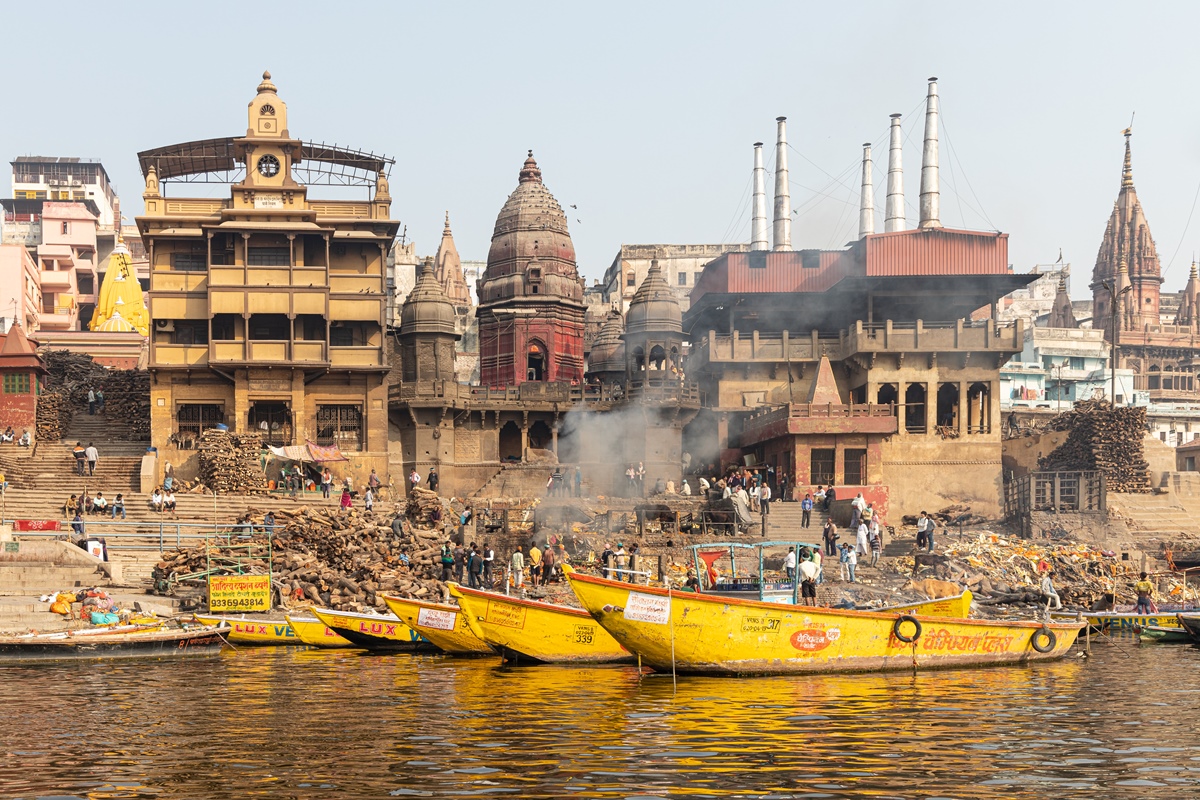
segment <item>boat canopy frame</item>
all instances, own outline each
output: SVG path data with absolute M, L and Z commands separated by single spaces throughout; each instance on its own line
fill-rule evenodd
M 769 540 L 751 543 L 729 542 L 695 544 L 691 546 L 693 567 L 698 581 L 702 571 L 700 555 L 701 551 L 708 553 L 728 551 L 731 563 L 731 569 L 736 580 L 737 559 L 736 550 L 757 550 L 758 560 L 758 592 L 760 601 L 766 600 L 766 583 L 764 579 L 764 550 L 769 547 L 795 547 L 797 554 L 802 546 L 819 551 L 820 545 L 808 542 L 785 540 Z M 800 582 L 793 577 L 791 582 L 792 604 L 799 605 L 800 599 Z

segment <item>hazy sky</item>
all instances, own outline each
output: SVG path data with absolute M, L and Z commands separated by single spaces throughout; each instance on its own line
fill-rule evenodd
M 1009 232 L 1011 261 L 1019 272 L 1057 259 L 1060 248 L 1074 269 L 1073 296 L 1083 296 L 1120 179 L 1124 128 L 1135 110 L 1134 177 L 1164 265 L 1167 290 L 1181 287 L 1200 242 L 1200 219 L 1190 217 L 1200 185 L 1200 109 L 1194 90 L 1200 56 L 1195 40 L 1200 5 L 1194 2 L 812 3 L 691 2 L 676 3 L 200 3 L 7 3 L 1 17 L 9 50 L 0 153 L 101 157 L 131 216 L 141 211 L 137 151 L 192 139 L 242 135 L 260 73 L 269 68 L 289 111 L 293 136 L 384 153 L 396 159 L 391 182 L 393 216 L 403 221 L 422 255 L 435 251 L 447 209 L 462 258 L 485 259 L 496 214 L 513 188 L 526 150 L 533 148 L 548 186 L 568 211 L 581 271 L 590 280 L 601 275 L 622 243 L 711 243 L 748 241 L 752 142 L 774 143 L 774 117 L 788 116 L 795 247 L 838 247 L 855 236 L 860 144 L 876 141 L 876 209 L 883 212 L 888 114 L 904 112 L 906 184 L 910 223 L 916 216 L 925 78 L 938 75 L 942 102 L 942 222 L 947 225 Z M 11 173 L 5 169 L 0 190 L 9 196 Z

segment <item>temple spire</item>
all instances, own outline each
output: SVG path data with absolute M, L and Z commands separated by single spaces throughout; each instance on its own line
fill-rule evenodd
M 1122 133 L 1125 137 L 1125 149 L 1123 170 L 1122 177 L 1122 187 L 1133 187 L 1133 183 L 1131 161 L 1131 146 L 1130 141 L 1132 133 L 1132 129 L 1128 128 Z

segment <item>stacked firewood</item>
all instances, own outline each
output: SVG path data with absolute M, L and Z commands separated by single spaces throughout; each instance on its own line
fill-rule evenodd
M 436 492 L 424 488 L 414 487 L 409 494 L 405 509 L 406 516 L 415 524 L 422 527 L 428 527 L 432 525 L 432 514 L 435 509 L 442 509 L 444 520 L 449 513 L 444 507 L 442 500 Z
M 61 441 L 74 413 L 67 393 L 60 387 L 47 387 L 38 398 L 36 416 L 35 435 L 39 442 Z
M 103 388 L 105 400 L 105 415 L 116 432 L 124 434 L 125 438 L 134 441 L 148 441 L 150 437 L 150 389 L 149 376 L 147 372 L 136 370 L 111 370 L 103 377 Z
M 210 489 L 220 494 L 242 494 L 266 491 L 266 480 L 260 464 L 261 439 L 257 434 L 234 434 L 224 430 L 208 429 L 201 434 L 198 446 L 199 469 L 201 481 Z
M 247 542 L 258 545 L 259 559 L 241 563 L 252 572 L 266 574 L 269 566 L 279 605 L 289 607 L 311 603 L 340 610 L 361 611 L 369 608 L 384 609 L 383 593 L 420 597 L 440 598 L 440 533 L 416 529 L 402 521 L 397 532 L 386 518 L 373 514 L 363 515 L 356 511 L 344 516 L 321 508 L 301 507 L 293 511 L 277 511 L 269 565 L 266 535 L 262 530 L 262 513 L 251 512 L 256 529 L 251 539 L 238 540 L 239 550 L 244 553 Z M 209 564 L 220 560 L 220 546 L 209 543 L 218 550 L 210 553 L 203 544 L 165 554 L 153 572 L 158 591 L 198 590 L 204 587 L 203 579 L 179 581 L 179 577 L 206 571 Z M 402 554 L 408 557 L 410 566 L 403 566 Z
M 1047 456 L 1039 460 L 1039 469 L 1045 471 L 1068 470 L 1098 470 L 1105 475 L 1107 490 L 1117 492 L 1149 492 L 1149 465 L 1144 456 L 1143 439 L 1146 429 L 1146 409 L 1139 407 L 1114 408 L 1105 401 L 1084 401 L 1076 404 L 1075 408 L 1054 418 L 1047 426 L 1049 430 L 1070 431 L 1067 440 Z

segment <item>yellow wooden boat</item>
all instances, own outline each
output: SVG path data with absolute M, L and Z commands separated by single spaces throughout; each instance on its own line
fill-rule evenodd
M 626 648 L 641 655 L 642 662 L 660 671 L 733 675 L 869 671 L 991 665 L 1060 658 L 1068 652 L 1085 622 L 1040 623 L 961 619 L 884 612 L 850 611 L 788 605 L 631 585 L 575 572 L 568 567 L 564 570 L 583 607 Z
M 298 638 L 306 645 L 323 648 L 338 648 L 351 647 L 352 643 L 332 630 L 322 622 L 314 617 L 302 617 L 290 615 L 285 616 Z
M 435 651 L 435 647 L 397 617 L 314 608 L 313 612 L 321 622 L 355 646 L 377 651 Z
M 494 655 L 495 651 L 472 631 L 460 609 L 455 606 L 387 595 L 382 595 L 389 609 L 411 628 L 447 654 L 461 656 Z
M 594 621 L 587 612 L 576 608 L 506 596 L 502 594 L 463 587 L 455 583 L 448 583 L 449 590 L 457 599 L 463 615 L 476 636 L 496 649 L 506 660 L 552 663 L 595 663 L 634 662 L 635 657 Z
M 300 646 L 304 644 L 296 635 L 294 630 L 286 619 L 260 619 L 214 615 L 193 614 L 194 618 L 203 625 L 228 624 L 230 629 L 226 637 L 232 645 L 278 646 Z

